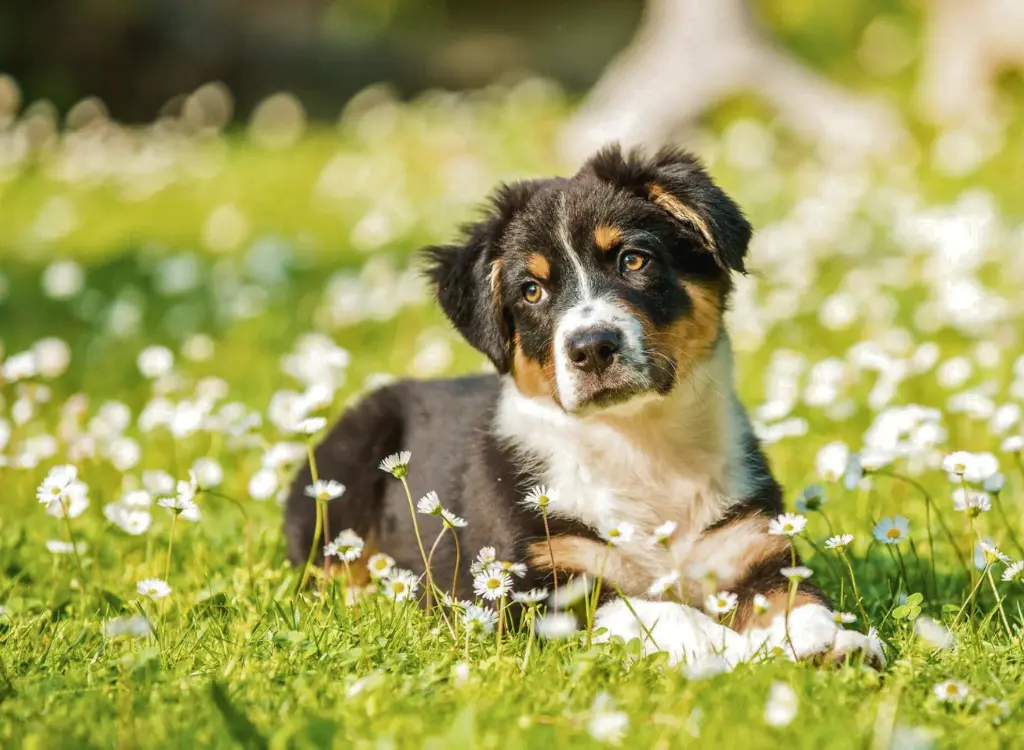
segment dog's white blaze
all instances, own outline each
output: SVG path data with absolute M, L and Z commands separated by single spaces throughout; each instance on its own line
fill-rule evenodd
M 496 433 L 542 481 L 558 490 L 558 501 L 550 506 L 551 513 L 597 527 L 605 523 L 630 522 L 641 536 L 649 534 L 661 523 L 672 520 L 679 524 L 680 536 L 695 535 L 721 518 L 738 501 L 749 495 L 761 479 L 752 475 L 743 447 L 749 425 L 733 394 L 727 342 L 707 364 L 693 370 L 693 383 L 681 383 L 668 398 L 644 399 L 581 416 L 565 413 L 549 400 L 522 396 L 510 379 L 499 400 L 495 423 Z M 618 550 L 659 575 L 671 569 L 672 563 L 665 550 L 640 542 Z
M 589 280 L 579 256 L 574 249 L 569 235 L 568 218 L 566 207 L 567 197 L 563 192 L 561 199 L 557 232 L 566 255 L 573 266 L 579 282 L 581 300 L 585 302 L 591 298 L 592 294 Z
M 555 333 L 555 366 L 556 384 L 560 401 L 568 411 L 576 407 L 578 399 L 577 379 L 574 368 L 568 356 L 567 345 L 571 336 L 580 331 L 598 327 L 606 327 L 616 329 L 623 336 L 623 345 L 619 356 L 636 367 L 644 368 L 645 363 L 643 348 L 643 329 L 641 323 L 631 314 L 609 301 L 599 298 L 580 302 L 569 309 L 557 323 Z

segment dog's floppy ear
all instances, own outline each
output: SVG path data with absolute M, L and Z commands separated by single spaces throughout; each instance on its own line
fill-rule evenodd
M 603 148 L 583 166 L 599 179 L 626 190 L 657 205 L 697 239 L 698 243 L 714 257 L 719 266 L 726 270 L 745 271 L 744 261 L 752 230 L 738 205 L 712 181 L 697 158 L 686 152 L 673 149 L 662 149 L 652 157 L 647 157 L 639 150 L 633 150 L 625 157 L 617 144 Z
M 524 207 L 540 185 L 541 181 L 525 181 L 500 186 L 492 197 L 484 219 L 464 226 L 462 243 L 429 247 L 423 250 L 427 257 L 427 272 L 434 285 L 439 304 L 455 327 L 469 343 L 488 357 L 502 374 L 509 371 L 511 354 L 511 333 L 498 281 L 500 266 L 499 242 L 510 221 Z

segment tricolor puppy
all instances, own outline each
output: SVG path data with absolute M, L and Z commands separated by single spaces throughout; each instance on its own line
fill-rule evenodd
M 768 534 L 769 520 L 782 511 L 781 493 L 733 387 L 731 346 L 723 322 L 733 273 L 742 273 L 752 229 L 737 205 L 716 186 L 693 156 L 669 149 L 649 158 L 610 147 L 593 156 L 575 176 L 515 183 L 498 188 L 485 218 L 468 226 L 459 242 L 425 250 L 440 305 L 458 331 L 493 362 L 498 374 L 430 382 L 406 381 L 377 390 L 345 415 L 315 452 L 320 475 L 346 484 L 346 495 L 328 506 L 331 530 L 353 528 L 368 540 L 368 548 L 389 552 L 401 566 L 423 572 L 403 485 L 376 468 L 383 456 L 407 449 L 412 455 L 408 478 L 414 498 L 435 489 L 444 505 L 470 522 L 460 532 L 459 594 L 472 598 L 470 563 L 478 548 L 496 545 L 499 559 L 527 562 L 531 586 L 559 575 L 600 572 L 629 596 L 647 599 L 652 582 L 674 570 L 682 573 L 673 595 L 700 608 L 709 590 L 734 591 L 740 602 L 728 621 L 733 633 L 762 633 L 769 645 L 777 645 L 789 584 L 779 571 L 792 563 L 788 537 Z M 801 583 L 789 624 L 794 643 L 787 650 L 802 656 L 851 646 L 850 633 L 840 637 L 818 589 Z M 302 494 L 311 477 L 307 468 L 297 479 L 285 513 L 289 556 L 298 565 L 306 559 L 314 527 L 315 504 Z M 540 516 L 521 501 L 536 484 L 551 488 L 551 555 Z M 451 587 L 456 551 L 449 533 L 433 556 L 432 571 L 441 587 Z M 633 538 L 610 549 L 599 537 L 604 528 L 625 524 L 633 528 Z M 608 629 L 627 632 L 636 625 L 616 617 L 616 602 L 608 603 Z M 421 530 L 428 546 L 440 530 L 440 520 L 420 515 Z M 648 539 L 666 521 L 676 525 L 669 539 L 659 546 Z M 638 603 L 634 609 L 660 617 L 671 604 Z M 658 645 L 692 654 L 687 643 L 667 644 L 663 626 Z M 767 611 L 754 610 L 758 593 L 767 599 Z

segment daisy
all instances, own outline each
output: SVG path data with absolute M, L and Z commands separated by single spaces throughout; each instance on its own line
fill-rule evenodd
M 767 613 L 771 606 L 770 601 L 762 594 L 759 593 L 754 595 L 753 600 L 753 610 L 756 615 L 761 615 Z
M 783 576 L 792 581 L 799 581 L 810 577 L 814 573 L 810 568 L 803 566 L 796 566 L 794 567 L 785 567 L 780 569 L 780 572 Z
M 484 635 L 492 632 L 497 622 L 497 613 L 491 609 L 470 604 L 463 613 L 463 621 L 469 631 L 478 635 Z
M 544 511 L 553 502 L 557 500 L 557 493 L 551 488 L 544 485 L 539 485 L 532 488 L 524 498 L 522 503 L 528 507 L 535 508 Z
M 140 615 L 134 615 L 125 617 L 118 617 L 103 623 L 103 636 L 108 639 L 114 639 L 122 637 L 145 638 L 153 633 L 148 619 Z
M 948 472 L 950 480 L 956 482 L 965 481 L 971 483 L 980 483 L 994 474 L 998 471 L 998 461 L 994 455 L 988 452 L 974 453 L 963 451 L 958 451 L 946 456 L 942 463 L 942 469 Z
M 442 509 L 441 515 L 444 525 L 449 528 L 462 528 L 467 526 L 468 522 L 463 518 L 454 514 L 446 509 Z
M 77 468 L 72 465 L 59 465 L 51 468 L 37 489 L 36 496 L 40 503 L 47 505 L 54 501 L 58 501 L 68 493 L 70 488 L 77 479 Z
M 470 601 L 452 597 L 448 592 L 442 591 L 439 596 L 440 601 L 444 606 L 464 612 L 467 607 L 474 603 Z
M 626 713 L 614 710 L 614 704 L 610 696 L 606 693 L 602 693 L 597 696 L 592 707 L 592 713 L 587 726 L 588 731 L 592 738 L 600 742 L 616 745 L 620 744 L 625 735 L 629 725 L 629 718 Z
M 1002 441 L 1001 450 L 1008 453 L 1019 453 L 1024 450 L 1024 436 L 1020 435 L 1014 435 L 1006 438 Z
M 149 471 L 144 471 L 142 475 L 142 483 L 145 489 L 153 496 L 167 496 L 173 493 L 176 485 L 174 478 L 167 472 L 160 470 L 153 470 Z
M 525 592 L 513 593 L 512 599 L 517 602 L 529 606 L 535 606 L 547 599 L 549 593 L 546 588 L 538 588 Z
M 499 568 L 491 566 L 474 577 L 474 592 L 485 599 L 493 601 L 508 595 L 512 589 L 511 579 L 509 574 Z
M 137 590 L 140 595 L 149 597 L 154 600 L 159 600 L 171 594 L 171 588 L 163 579 L 153 578 L 140 580 L 137 586 Z
M 345 485 L 337 481 L 330 479 L 326 480 L 320 479 L 305 488 L 304 494 L 308 497 L 312 498 L 320 502 L 328 502 L 342 496 L 346 489 Z
M 556 640 L 571 637 L 578 629 L 578 623 L 576 618 L 572 613 L 554 612 L 538 619 L 536 626 L 538 635 L 549 640 Z
M 401 569 L 394 569 L 389 576 L 382 581 L 384 593 L 390 598 L 396 601 L 403 601 L 411 598 L 417 589 L 419 584 L 419 580 L 417 576 L 410 571 Z
M 401 452 L 387 456 L 380 463 L 378 468 L 383 471 L 391 474 L 397 478 L 402 478 L 406 476 L 408 472 L 408 465 L 411 458 L 411 451 L 401 451 Z
M 797 514 L 780 514 L 777 518 L 773 519 L 769 522 L 769 526 L 768 533 L 772 535 L 780 535 L 793 536 L 802 532 L 806 526 L 808 520 L 804 516 Z
M 494 547 L 489 546 L 480 549 L 475 561 L 471 566 L 471 573 L 475 575 L 481 572 L 496 561 L 496 551 Z
M 1003 573 L 1002 578 L 1003 582 L 1011 582 L 1024 580 L 1024 561 L 1016 561 L 1009 565 Z
M 1011 558 L 1003 553 L 994 545 L 984 541 L 980 541 L 978 546 L 987 564 L 993 564 L 997 562 L 1008 564 L 1011 562 Z
M 732 611 L 736 608 L 738 601 L 738 596 L 730 592 L 718 592 L 707 597 L 705 601 L 705 609 L 710 613 L 718 615 L 723 615 Z
M 829 537 L 825 543 L 825 547 L 829 549 L 834 549 L 838 552 L 844 552 L 854 539 L 855 538 L 853 534 L 846 533 Z
M 308 417 L 298 421 L 296 425 L 296 432 L 307 435 L 313 435 L 321 430 L 326 426 L 327 422 L 326 418 L 320 417 Z
M 803 490 L 800 495 L 795 504 L 796 508 L 802 513 L 806 513 L 820 510 L 826 501 L 826 497 L 824 489 L 821 485 L 811 485 Z
M 992 507 L 988 496 L 986 493 L 967 488 L 961 487 L 953 491 L 953 499 L 954 509 L 958 511 L 965 512 L 971 518 L 977 517 L 980 513 L 989 511 Z
M 997 472 L 990 476 L 983 481 L 982 487 L 985 492 L 992 494 L 998 494 L 1003 490 L 1005 483 L 1005 476 L 1002 472 Z
M 873 532 L 876 540 L 884 544 L 897 544 L 909 535 L 909 520 L 901 516 L 894 516 L 890 518 L 885 518 L 878 522 L 874 528 Z
M 357 560 L 361 557 L 364 546 L 364 542 L 362 538 L 351 529 L 347 529 L 340 532 L 336 538 L 325 547 L 324 552 L 324 556 L 335 556 L 345 562 L 353 562 Z
M 438 495 L 435 491 L 430 491 L 417 502 L 417 509 L 421 514 L 436 516 L 441 516 L 443 510 Z
M 88 548 L 86 542 L 78 542 L 73 545 L 72 543 L 60 540 L 48 540 L 45 544 L 48 551 L 53 554 L 70 554 L 74 552 L 81 554 L 85 553 Z
M 854 614 L 846 612 L 833 612 L 833 620 L 835 624 L 840 626 L 853 623 L 857 619 Z
M 946 627 L 937 621 L 927 616 L 922 616 L 914 621 L 914 629 L 916 634 L 919 638 L 935 648 L 940 649 L 950 649 L 954 644 L 954 636 Z
M 850 453 L 849 449 L 843 442 L 833 442 L 822 447 L 818 453 L 815 460 L 818 475 L 826 481 L 835 482 L 842 478 L 846 470 Z
M 973 454 L 965 451 L 957 451 L 944 457 L 942 463 L 942 469 L 948 473 L 963 476 L 973 464 L 974 460 Z
M 389 576 L 395 564 L 395 559 L 384 553 L 376 553 L 370 557 L 367 563 L 368 571 L 371 577 L 376 579 L 385 578 Z
M 652 545 L 667 547 L 671 541 L 677 529 L 677 523 L 673 521 L 666 521 L 654 529 L 651 539 Z
M 647 593 L 651 596 L 663 596 L 673 590 L 680 580 L 680 575 L 678 571 L 671 571 L 671 572 L 656 579 L 649 588 Z
M 793 688 L 784 683 L 776 682 L 771 685 L 769 696 L 765 706 L 764 717 L 767 724 L 774 727 L 783 727 L 789 725 L 796 716 L 798 709 L 798 698 Z
M 527 566 L 523 563 L 518 563 L 506 561 L 497 561 L 497 566 L 503 571 L 518 578 L 524 578 L 527 572 Z
M 629 523 L 624 521 L 619 523 L 607 523 L 600 525 L 598 530 L 601 537 L 614 546 L 620 546 L 631 541 L 635 532 L 635 527 Z
M 937 699 L 943 702 L 952 703 L 963 703 L 969 695 L 969 688 L 961 682 L 952 680 L 948 680 L 934 685 L 933 692 Z
M 845 471 L 842 478 L 845 489 L 850 490 L 854 490 L 859 484 L 863 478 L 865 473 L 865 467 L 870 466 L 862 457 L 860 453 L 855 452 L 850 454 L 849 460 Z

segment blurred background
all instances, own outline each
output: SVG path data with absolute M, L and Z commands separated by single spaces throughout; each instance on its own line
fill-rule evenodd
M 365 355 L 352 359 L 357 385 L 382 373 L 428 375 L 480 366 L 429 305 L 411 259 L 415 248 L 450 237 L 498 181 L 573 170 L 593 149 L 610 139 L 653 147 L 671 142 L 694 150 L 755 220 L 754 274 L 738 290 L 737 343 L 743 349 L 784 340 L 825 356 L 897 323 L 930 331 L 1006 321 L 1014 308 L 991 303 L 981 282 L 1020 270 L 1021 209 L 1024 204 L 1024 3 L 1013 0 L 521 0 L 515 3 L 418 0 L 9 0 L 0 7 L 0 357 L 26 348 L 45 334 L 64 338 L 76 356 L 66 387 L 128 392 L 143 385 L 138 373 L 116 364 L 153 341 L 204 361 L 289 350 L 298 334 L 312 328 Z M 234 372 L 242 388 L 262 397 L 281 376 L 271 367 Z M 914 303 L 884 303 L 877 286 L 899 274 Z M 838 321 L 822 336 L 818 308 L 839 294 Z M 930 253 L 939 272 L 920 268 L 917 260 Z M 878 278 L 856 276 L 870 266 Z

